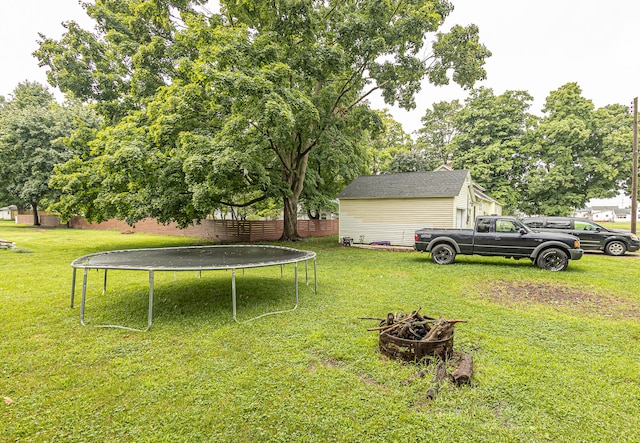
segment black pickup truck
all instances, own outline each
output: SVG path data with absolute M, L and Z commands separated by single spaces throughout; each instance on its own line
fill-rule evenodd
M 574 260 L 580 259 L 583 254 L 578 237 L 567 234 L 554 232 L 534 232 L 517 219 L 513 217 L 499 216 L 484 216 L 476 218 L 475 229 L 439 229 L 427 228 L 416 231 L 414 248 L 418 251 L 431 253 L 433 261 L 438 264 L 450 264 L 454 262 L 457 254 L 469 255 L 500 256 L 517 259 L 529 257 L 539 268 L 552 271 L 562 271 L 567 268 L 569 259 Z

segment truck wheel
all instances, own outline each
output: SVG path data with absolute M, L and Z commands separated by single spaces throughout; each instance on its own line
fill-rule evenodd
M 563 250 L 556 248 L 550 248 L 541 252 L 538 256 L 536 260 L 536 265 L 541 269 L 552 271 L 564 271 L 568 266 L 568 256 Z
M 617 241 L 610 241 L 605 247 L 605 253 L 609 255 L 616 256 L 620 256 L 625 254 L 626 250 L 626 246 L 623 242 Z
M 431 251 L 432 255 L 432 259 L 435 263 L 443 265 L 450 264 L 454 262 L 456 254 L 455 249 L 451 245 L 447 244 L 438 244 Z

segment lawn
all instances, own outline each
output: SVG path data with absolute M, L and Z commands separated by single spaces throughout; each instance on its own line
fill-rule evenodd
M 72 259 L 102 250 L 197 244 L 199 240 L 115 232 L 33 228 L 0 221 L 0 238 L 16 241 L 18 249 L 0 251 L 0 397 L 0 442 L 427 442 L 640 442 L 640 255 L 612 257 L 592 252 L 560 274 L 539 270 L 527 260 L 516 261 L 500 258 L 460 257 L 453 266 L 435 266 L 426 254 L 341 247 L 335 237 L 285 245 L 317 252 L 318 293 L 301 283 L 300 306 L 296 311 L 238 324 L 232 321 L 229 272 L 156 273 L 153 329 L 144 333 L 79 325 L 79 310 L 69 308 Z M 456 326 L 455 350 L 473 354 L 475 371 L 471 386 L 456 387 L 446 382 L 432 401 L 426 398 L 432 376 L 405 381 L 425 366 L 389 360 L 378 353 L 376 332 L 366 331 L 377 322 L 358 317 L 384 317 L 389 312 L 407 312 L 420 307 L 423 314 L 468 320 Z M 92 324 L 114 323 L 146 327 L 148 284 L 146 272 L 110 272 L 108 292 L 102 296 L 102 273 L 90 271 L 86 319 Z M 286 265 L 282 279 L 278 268 L 251 269 L 238 276 L 239 320 L 269 311 L 289 308 L 293 301 L 293 267 Z
M 599 224 L 607 228 L 612 229 L 618 229 L 628 231 L 630 231 L 631 227 L 631 222 L 629 221 L 627 222 L 596 222 Z

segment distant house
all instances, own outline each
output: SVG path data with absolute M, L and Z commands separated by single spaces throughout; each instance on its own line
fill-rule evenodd
M 389 244 L 410 246 L 414 244 L 415 230 L 426 227 L 451 228 L 472 228 L 476 216 L 488 214 L 501 214 L 502 210 L 500 203 L 485 194 L 483 189 L 473 183 L 468 170 L 451 170 L 447 168 L 440 168 L 436 171 L 365 176 L 358 177 L 338 195 L 340 216 L 339 238 L 350 237 L 357 243 L 389 242 Z
M 590 208 L 590 217 L 593 221 L 600 222 L 616 222 L 631 221 L 631 209 L 626 209 L 620 208 L 617 206 L 594 206 Z
M 586 208 L 577 209 L 574 211 L 573 216 L 583 218 L 592 219 L 592 209 L 589 207 L 584 207 Z
M 617 208 L 615 211 L 615 221 L 618 222 L 624 222 L 628 221 L 630 222 L 632 218 L 631 215 L 631 209 L 627 208 Z
M 592 220 L 597 222 L 600 221 L 615 221 L 615 211 L 618 207 L 593 207 L 591 213 Z
M 626 222 L 631 221 L 631 210 L 627 208 L 621 208 L 617 206 L 593 206 L 575 210 L 573 215 L 576 217 L 586 218 L 598 222 Z
M 0 208 L 0 220 L 14 220 L 14 218 L 17 213 L 17 206 L 13 205 L 8 206 Z

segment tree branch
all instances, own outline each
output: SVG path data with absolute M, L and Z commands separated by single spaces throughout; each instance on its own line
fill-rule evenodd
M 216 202 L 226 206 L 237 207 L 246 207 L 261 201 L 262 201 L 269 197 L 266 195 L 262 195 L 262 196 L 254 198 L 248 202 L 241 204 L 236 204 L 228 202 L 220 201 L 222 200 Z
M 290 166 L 286 163 L 284 158 L 279 151 L 273 141 L 270 135 L 268 130 L 264 132 L 254 121 L 249 121 L 249 124 L 255 128 L 259 133 L 263 135 L 268 139 L 270 148 L 278 157 L 282 165 L 290 172 Z
M 386 84 L 389 82 L 387 81 L 386 81 L 381 84 L 374 87 L 367 92 L 361 96 L 350 105 L 346 108 L 346 111 L 349 111 L 355 106 L 361 102 L 367 97 L 375 91 L 381 88 Z

